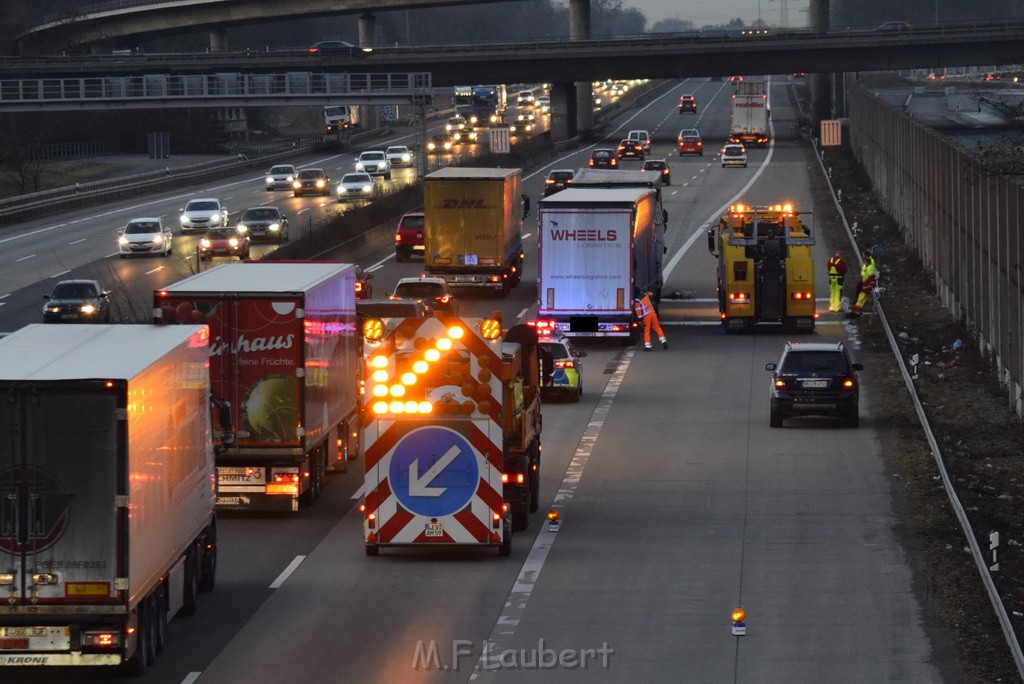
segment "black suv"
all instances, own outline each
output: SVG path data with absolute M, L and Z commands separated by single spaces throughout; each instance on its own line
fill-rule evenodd
M 857 427 L 859 423 L 859 384 L 857 372 L 863 369 L 862 364 L 853 362 L 848 350 L 843 343 L 807 343 L 787 342 L 778 363 L 767 363 L 765 369 L 772 372 L 770 391 L 770 427 L 783 427 L 783 418 L 798 415 L 824 415 L 844 418 L 848 426 Z
M 548 196 L 566 188 L 570 183 L 575 174 L 575 170 L 563 169 L 555 169 L 550 172 L 545 180 L 544 196 Z
M 308 194 L 329 195 L 331 190 L 331 180 L 324 169 L 320 168 L 310 168 L 299 171 L 293 183 L 293 193 L 296 198 Z

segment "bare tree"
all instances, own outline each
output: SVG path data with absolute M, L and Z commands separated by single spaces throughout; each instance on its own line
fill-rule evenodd
M 29 130 L 14 117 L 8 116 L 0 127 L 0 177 L 19 194 L 25 194 L 38 190 L 41 178 L 45 169 L 45 164 L 38 154 L 33 154 L 33 148 L 40 144 L 39 131 Z

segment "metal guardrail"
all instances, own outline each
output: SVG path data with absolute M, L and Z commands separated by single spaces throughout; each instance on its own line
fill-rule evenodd
M 319 136 L 280 142 L 252 155 L 238 153 L 234 156 L 183 167 L 169 167 L 144 173 L 82 183 L 29 194 L 0 198 L 0 223 L 7 223 L 33 216 L 81 207 L 88 203 L 134 196 L 148 192 L 156 188 L 201 181 L 206 178 L 213 178 L 227 170 L 261 164 L 281 156 L 294 153 L 299 150 L 337 143 Z M 363 136 L 380 135 L 381 129 L 362 133 Z
M 72 104 L 136 101 L 152 101 L 171 106 L 203 99 L 217 106 L 227 100 L 246 98 L 293 100 L 297 98 L 341 98 L 348 96 L 369 102 L 399 99 L 409 101 L 416 97 L 425 97 L 431 88 L 431 73 L 425 72 L 378 73 L 335 73 L 311 72 L 177 74 L 163 73 L 128 76 L 61 77 L 57 78 L 0 78 L 0 105 L 23 105 L 36 108 L 41 104 L 67 103 Z

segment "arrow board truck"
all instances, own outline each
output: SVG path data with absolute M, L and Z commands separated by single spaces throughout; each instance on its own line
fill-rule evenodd
M 197 592 L 214 588 L 216 567 L 216 536 L 208 374 L 208 328 L 198 325 L 176 327 L 83 325 L 29 325 L 0 339 L 0 493 L 0 666 L 125 666 L 139 675 L 162 649 L 168 621 L 178 614 L 190 615 L 197 610 Z
M 362 511 L 366 554 L 373 556 L 387 546 L 460 545 L 497 547 L 501 555 L 510 555 L 512 531 L 527 528 L 529 514 L 538 508 L 540 465 L 540 436 L 539 361 L 536 329 L 525 325 L 514 326 L 503 339 L 501 319 L 419 318 L 364 319 L 363 323 L 367 398 L 364 410 L 365 475 Z
M 768 83 L 764 80 L 749 80 L 737 83 L 737 91 L 732 97 L 732 109 L 730 142 L 753 146 L 766 147 L 769 139 L 769 121 L 770 111 L 768 95 Z
M 217 438 L 217 505 L 222 508 L 287 512 L 318 499 L 328 469 L 346 470 L 346 460 L 358 457 L 360 356 L 356 334 L 355 265 L 329 262 L 247 262 L 224 264 L 181 281 L 155 293 L 154 320 L 163 323 L 204 323 L 210 326 L 211 341 L 209 370 L 213 395 L 228 405 L 235 438 L 233 444 Z
M 427 175 L 424 180 L 424 224 L 425 264 L 428 274 L 444 277 L 452 287 L 470 288 L 493 291 L 505 297 L 520 280 L 523 260 L 522 220 L 529 211 L 521 205 L 521 169 L 472 168 L 447 167 Z
M 553 326 L 568 336 L 620 338 L 626 344 L 633 343 L 636 326 L 632 305 L 634 288 L 654 292 L 655 301 L 661 298 L 664 218 L 655 190 L 646 188 L 570 188 L 539 201 L 539 241 L 538 318 L 552 322 Z

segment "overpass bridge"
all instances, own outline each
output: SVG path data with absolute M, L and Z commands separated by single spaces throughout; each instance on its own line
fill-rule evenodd
M 82 107 L 84 100 L 102 101 L 86 89 L 96 79 L 125 78 L 134 83 L 174 84 L 191 75 L 210 79 L 220 74 L 258 89 L 235 93 L 207 92 L 199 100 L 212 107 L 227 103 L 226 97 L 244 98 L 235 102 L 250 105 L 289 103 L 286 91 L 271 92 L 261 84 L 280 82 L 292 73 L 308 73 L 309 83 L 338 83 L 346 73 L 379 74 L 380 80 L 403 74 L 410 84 L 409 96 L 427 76 L 432 87 L 471 83 L 548 82 L 555 84 L 552 93 L 552 129 L 557 137 L 568 137 L 589 127 L 589 103 L 589 82 L 609 78 L 669 79 L 749 73 L 828 73 L 1009 64 L 1024 62 L 1024 23 L 944 25 L 906 32 L 797 30 L 741 37 L 688 34 L 652 34 L 621 38 L 492 44 L 382 48 L 356 57 L 311 54 L 305 51 L 137 55 L 85 55 L 0 60 L 0 111 L 23 111 L 27 109 L 73 109 Z M 118 106 L 165 105 L 174 95 L 150 96 L 136 84 L 113 96 Z M 305 93 L 305 100 L 313 102 L 316 96 L 350 95 L 345 89 Z M 583 97 L 577 83 L 587 89 Z

